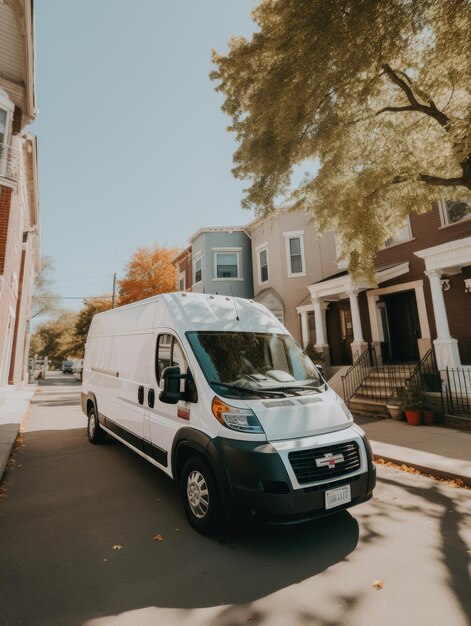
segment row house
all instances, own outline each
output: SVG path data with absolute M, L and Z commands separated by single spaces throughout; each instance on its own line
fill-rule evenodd
M 176 268 L 177 280 L 176 288 L 180 291 L 190 291 L 246 298 L 252 298 L 253 294 L 252 267 L 252 258 L 250 238 L 242 226 L 229 226 L 225 227 L 215 227 L 201 228 L 189 238 L 189 246 L 172 261 Z
M 349 364 L 369 345 L 373 345 L 381 363 L 418 362 L 433 345 L 439 370 L 471 365 L 471 208 L 466 202 L 439 200 L 426 214 L 412 214 L 404 225 L 378 254 L 376 260 L 376 288 L 371 288 L 361 281 L 355 282 L 346 270 L 342 271 L 326 280 L 318 281 L 307 286 L 315 313 L 316 348 L 324 352 L 333 365 Z M 298 313 L 303 314 L 303 308 L 298 308 Z
M 252 221 L 245 227 L 251 238 L 252 244 L 254 299 L 267 307 L 286 327 L 295 338 L 304 346 L 316 343 L 316 338 L 313 314 L 314 308 L 310 300 L 307 286 L 335 274 L 338 270 L 335 234 L 332 230 L 321 236 L 317 232 L 313 220 L 308 214 L 290 210 L 290 205 L 282 205 L 269 216 Z
M 378 253 L 376 261 L 376 288 L 361 281 L 354 281 L 345 265 L 338 261 L 338 241 L 333 230 L 319 236 L 310 215 L 290 210 L 289 205 L 282 206 L 265 218 L 255 219 L 244 227 L 202 228 L 189 238 L 189 247 L 176 258 L 178 289 L 247 297 L 263 304 L 282 322 L 304 347 L 311 343 L 329 365 L 339 366 L 351 364 L 369 345 L 374 347 L 380 363 L 416 363 L 434 346 L 439 369 L 471 365 L 471 207 L 465 202 L 440 200 L 428 212 L 420 215 L 413 214 Z
M 35 92 L 33 6 L 31 0 L 4 0 L 0 5 L 0 402 L 4 398 L 11 385 L 20 385 L 27 382 L 27 363 L 32 292 L 35 278 L 40 269 L 37 167 L 37 139 L 26 129 L 36 116 Z

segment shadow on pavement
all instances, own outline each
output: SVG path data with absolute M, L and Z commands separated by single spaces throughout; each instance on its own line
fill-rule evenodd
M 3 585 L 2 616 L 6 623 L 27 623 L 33 614 L 36 624 L 78 624 L 88 619 L 153 606 L 187 609 L 249 603 L 309 578 L 343 560 L 357 547 L 359 533 L 358 523 L 347 511 L 304 525 L 286 528 L 271 528 L 246 524 L 238 525 L 210 538 L 199 535 L 186 522 L 175 483 L 130 450 L 116 442 L 94 447 L 87 442 L 85 429 L 64 431 L 30 432 L 25 434 L 24 447 L 17 453 L 17 468 L 8 475 L 7 486 L 11 493 L 0 509 L 0 531 L 5 547 L 0 555 L 3 571 L 8 571 L 8 580 L 16 582 Z M 164 541 L 154 540 L 158 534 Z

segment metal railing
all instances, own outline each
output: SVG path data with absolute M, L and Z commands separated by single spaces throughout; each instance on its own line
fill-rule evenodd
M 442 390 L 441 377 L 436 362 L 435 354 L 433 349 L 430 349 L 424 356 L 412 373 L 406 386 L 417 386 L 424 392 L 441 392 Z
M 373 347 L 369 347 L 359 357 L 342 378 L 344 400 L 348 404 L 354 396 L 359 399 L 365 399 L 385 402 L 390 398 L 398 395 L 398 390 L 408 386 L 412 383 L 419 383 L 422 390 L 435 391 L 441 391 L 441 382 L 439 373 L 437 369 L 433 350 L 428 351 L 419 364 L 399 363 L 379 366 L 376 353 Z
M 377 360 L 375 351 L 370 346 L 364 350 L 353 364 L 342 377 L 342 381 L 344 401 L 348 404 L 348 403 L 365 381 L 370 374 L 372 370 L 377 369 Z
M 471 420 L 471 368 L 446 368 L 446 380 L 445 384 L 446 390 L 445 396 L 446 400 L 445 410 L 448 415 L 469 419 Z
M 19 151 L 6 144 L 0 144 L 0 177 L 14 182 L 18 182 L 18 176 L 20 165 L 20 155 Z

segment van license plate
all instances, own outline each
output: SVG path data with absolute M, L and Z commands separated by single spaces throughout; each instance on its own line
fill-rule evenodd
M 333 489 L 329 490 L 325 492 L 325 506 L 326 510 L 345 504 L 351 501 L 351 492 L 350 485 L 346 485 Z

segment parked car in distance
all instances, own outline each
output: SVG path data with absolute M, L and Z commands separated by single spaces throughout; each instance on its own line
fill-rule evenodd
M 90 326 L 85 349 L 81 401 L 83 411 L 88 417 L 88 440 L 95 444 L 102 443 L 108 434 L 125 444 L 180 484 L 183 506 L 190 524 L 202 534 L 213 531 L 224 517 L 230 518 L 240 509 L 256 521 L 275 524 L 291 524 L 334 513 L 370 499 L 377 480 L 371 448 L 362 429 L 354 424 L 352 416 L 342 399 L 328 386 L 316 367 L 285 328 L 268 309 L 252 300 L 215 295 L 181 292 L 161 295 L 95 315 Z
M 71 360 L 64 360 L 62 363 L 61 367 L 61 371 L 64 373 L 73 373 L 73 361 Z

